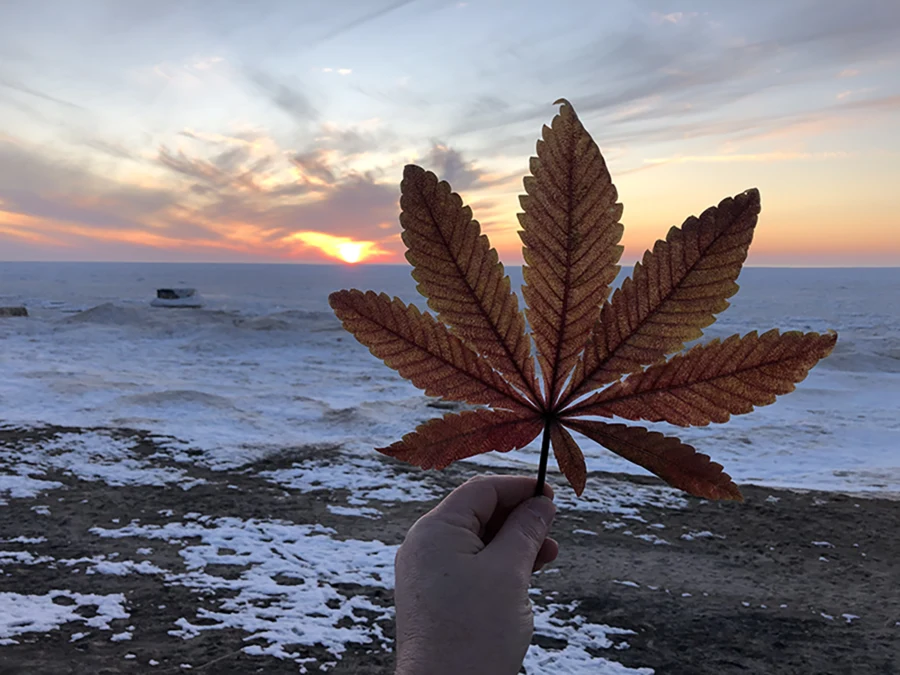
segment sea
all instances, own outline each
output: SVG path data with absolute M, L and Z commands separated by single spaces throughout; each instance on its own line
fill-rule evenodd
M 20 263 L 0 262 L 0 306 L 25 305 L 30 317 L 0 319 L 0 425 L 26 426 L 121 427 L 141 429 L 194 450 L 198 461 L 215 468 L 232 468 L 301 446 L 368 455 L 446 410 L 384 365 L 344 331 L 327 304 L 328 293 L 341 288 L 372 289 L 426 307 L 406 266 L 90 263 Z M 837 347 L 791 394 L 726 424 L 687 429 L 655 425 L 650 427 L 675 434 L 719 462 L 740 483 L 860 493 L 900 494 L 900 268 L 747 268 L 743 269 L 732 305 L 705 333 L 704 339 L 771 329 L 839 332 Z M 151 308 L 157 287 L 194 286 L 206 302 L 202 309 Z M 535 444 L 516 452 L 476 457 L 490 471 L 536 466 L 538 449 Z M 635 473 L 645 472 L 582 438 L 589 469 Z M 521 267 L 508 269 L 515 289 L 521 285 Z

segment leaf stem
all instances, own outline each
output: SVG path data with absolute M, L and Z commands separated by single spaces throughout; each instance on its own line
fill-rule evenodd
M 545 421 L 542 439 L 542 444 L 537 482 L 534 496 L 542 496 L 544 493 L 544 488 L 546 480 L 546 473 L 549 456 L 550 438 L 550 431 L 551 423 L 549 419 Z

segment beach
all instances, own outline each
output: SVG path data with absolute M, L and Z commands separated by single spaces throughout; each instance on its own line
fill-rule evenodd
M 116 443 L 122 462 L 94 460 L 95 468 L 105 466 L 106 479 L 98 479 L 84 450 L 40 476 L 48 484 L 28 495 L 10 496 L 0 510 L 1 673 L 266 672 L 391 673 L 392 669 L 391 562 L 407 528 L 441 496 L 482 468 L 462 463 L 443 472 L 421 472 L 389 459 L 345 457 L 337 447 L 299 447 L 232 471 L 213 471 L 175 460 L 165 444 L 136 431 L 47 428 L 0 430 L 3 448 L 50 446 L 57 459 L 77 451 L 79 437 L 96 448 L 104 442 Z M 895 673 L 900 667 L 900 618 L 895 567 L 900 504 L 893 500 L 814 491 L 790 491 L 744 485 L 745 503 L 714 503 L 685 496 L 651 478 L 593 473 L 581 501 L 555 480 L 559 510 L 552 532 L 560 543 L 560 558 L 534 577 L 535 635 L 526 673 Z M 355 465 L 356 489 L 330 487 L 328 476 Z M 27 608 L 25 598 L 44 599 L 44 607 L 30 607 L 31 625 L 16 624 L 15 615 Z
M 478 472 L 536 474 L 537 443 L 511 453 L 482 455 L 439 472 L 424 472 L 373 451 L 459 404 L 429 398 L 387 368 L 348 335 L 327 306 L 327 293 L 338 288 L 371 288 L 423 304 L 405 267 L 390 267 L 1 263 L 0 304 L 27 306 L 30 315 L 0 322 L 0 673 L 279 672 L 390 673 L 393 664 L 393 555 L 411 524 L 454 487 Z M 590 474 L 584 495 L 578 498 L 550 466 L 559 511 L 553 531 L 562 549 L 558 560 L 534 577 L 535 638 L 524 665 L 526 673 L 892 673 L 900 671 L 900 597 L 896 570 L 900 483 L 897 404 L 900 391 L 900 275 L 897 270 L 745 270 L 733 305 L 705 334 L 705 339 L 758 329 L 839 331 L 837 347 L 792 394 L 727 424 L 673 431 L 726 467 L 747 497 L 744 503 L 712 503 L 690 497 L 581 438 Z M 150 308 L 154 288 L 196 286 L 205 298 L 202 310 Z

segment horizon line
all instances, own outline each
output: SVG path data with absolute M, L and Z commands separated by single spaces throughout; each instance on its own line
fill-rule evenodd
M 7 264 L 52 264 L 139 265 L 277 265 L 345 267 L 350 268 L 373 267 L 411 267 L 406 261 L 394 263 L 345 263 L 338 261 L 329 262 L 279 261 L 267 261 L 263 262 L 249 261 L 120 261 L 98 260 L 0 260 L 0 265 Z M 744 264 L 742 268 L 771 269 L 900 269 L 900 262 L 893 264 Z M 522 268 L 524 264 L 503 264 L 504 268 Z M 633 266 L 634 262 L 621 265 L 623 269 L 627 266 Z

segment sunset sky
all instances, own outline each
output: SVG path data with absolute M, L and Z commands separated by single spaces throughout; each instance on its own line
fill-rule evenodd
M 347 261 L 402 262 L 397 213 L 402 167 L 411 161 L 434 171 L 463 195 L 507 264 L 522 264 L 516 216 L 524 175 L 541 129 L 555 115 L 554 99 L 568 97 L 602 149 L 625 207 L 625 260 L 631 262 L 673 225 L 730 195 L 755 186 L 762 192 L 763 211 L 749 262 L 756 265 L 900 265 L 900 4 L 899 0 L 619 1 L 270 0 L 38 1 L 0 4 L 0 260 L 299 262 Z

